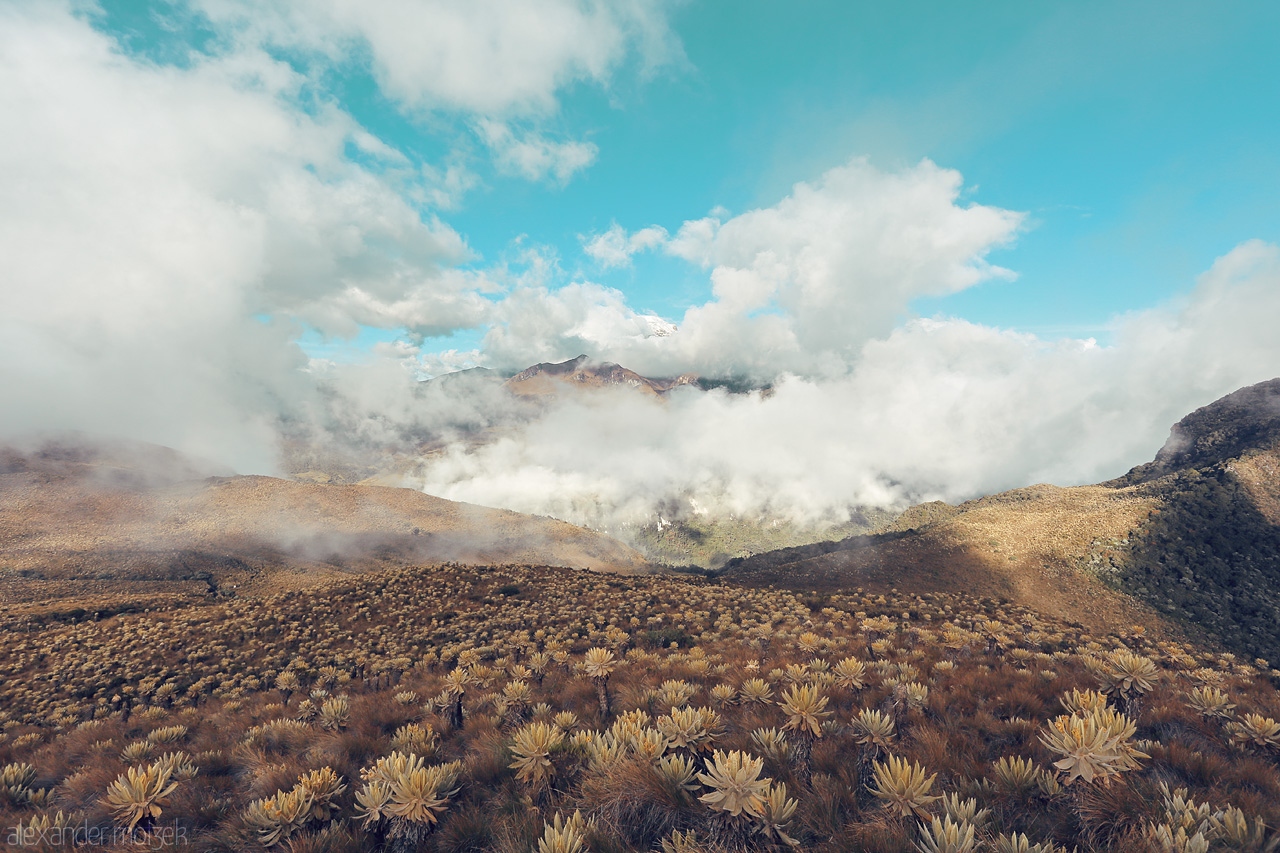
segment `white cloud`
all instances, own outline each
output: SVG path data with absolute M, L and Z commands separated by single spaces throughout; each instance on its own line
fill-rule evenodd
M 494 307 L 493 322 L 483 341 L 482 349 L 488 362 L 506 367 L 518 367 L 545 360 L 560 360 L 582 354 L 594 355 L 629 344 L 638 344 L 670 334 L 670 327 L 659 318 L 633 311 L 620 291 L 591 283 L 576 283 L 555 289 L 540 287 L 519 287 Z
M 414 110 L 450 110 L 489 116 L 544 114 L 556 111 L 558 90 L 579 80 L 606 86 L 614 73 L 633 53 L 644 70 L 683 59 L 682 51 L 665 18 L 665 4 L 602 0 L 473 0 L 463 3 L 434 0 L 194 0 L 217 26 L 235 30 L 243 42 L 303 49 L 339 62 L 366 55 L 383 91 Z
M 586 243 L 585 251 L 606 266 L 625 264 L 635 252 L 657 247 L 708 269 L 714 298 L 688 310 L 678 324 L 679 332 L 668 337 L 636 336 L 629 331 L 636 317 L 623 301 L 602 291 L 601 303 L 588 306 L 577 292 L 571 301 L 577 312 L 566 313 L 566 304 L 545 303 L 545 316 L 521 318 L 529 352 L 569 354 L 583 342 L 580 330 L 588 315 L 614 317 L 620 333 L 617 339 L 598 338 L 595 354 L 646 372 L 668 374 L 694 370 L 713 375 L 749 373 L 767 379 L 784 371 L 813 377 L 847 373 L 866 341 L 890 333 L 917 297 L 952 293 L 992 278 L 1010 278 L 1014 274 L 987 262 L 988 253 L 1011 242 L 1023 223 L 1024 214 L 976 204 L 961 204 L 962 177 L 927 161 L 900 172 L 884 172 L 857 158 L 811 182 L 801 182 L 778 204 L 729 218 L 726 213 L 687 222 L 672 236 L 656 225 L 630 234 L 617 225 Z M 506 352 L 513 357 L 519 352 L 513 342 Z M 535 314 L 543 309 L 535 304 L 525 307 Z
M 406 113 L 419 119 L 453 116 L 474 129 L 493 155 L 499 173 L 562 184 L 596 160 L 598 148 L 588 140 L 555 140 L 538 126 L 558 112 L 560 93 L 570 86 L 584 83 L 607 89 L 621 68 L 633 68 L 643 77 L 661 66 L 683 63 L 683 51 L 666 18 L 667 3 L 637 3 L 630 0 L 474 0 L 464 3 L 431 0 L 188 0 L 233 47 L 232 56 L 263 50 L 286 50 L 319 81 L 327 70 L 366 66 L 384 93 Z M 471 169 L 459 164 L 425 169 L 426 197 L 439 209 L 451 209 L 479 179 Z
M 309 317 L 328 331 L 349 332 L 357 322 L 418 328 L 430 333 L 472 324 L 482 309 L 470 283 L 445 270 L 470 257 L 463 239 L 443 222 L 422 218 L 386 180 L 344 158 L 345 143 L 371 144 L 346 115 L 328 108 L 309 115 L 291 105 L 300 80 L 289 67 L 252 50 L 221 58 L 195 58 L 188 68 L 136 63 L 58 3 L 0 7 L 0 111 L 19 132 L 0 135 L 0 326 L 0 382 L 7 391 L 0 429 L 85 428 L 167 443 L 255 470 L 270 470 L 276 445 L 275 422 L 283 408 L 307 405 L 308 391 L 290 323 L 274 318 Z
M 1037 482 L 1076 484 L 1111 478 L 1152 457 L 1180 416 L 1238 387 L 1280 375 L 1280 340 L 1273 327 L 1280 310 L 1280 247 L 1255 241 L 1243 244 L 1218 261 L 1180 305 L 1153 309 L 1117 320 L 1115 346 L 1072 340 L 1053 342 L 955 319 L 912 321 L 861 345 L 848 373 L 834 378 L 781 377 L 771 395 L 733 396 L 687 390 L 660 402 L 625 391 L 560 401 L 532 423 L 481 449 L 459 444 L 425 464 L 422 488 L 436 494 L 608 527 L 638 521 L 678 507 L 749 516 L 764 512 L 809 521 L 842 519 L 850 506 L 897 504 L 939 498 L 953 501 Z M 577 289 L 575 299 L 613 305 L 613 323 L 625 315 L 614 296 Z M 570 318 L 589 312 L 561 303 Z
M 631 266 L 631 257 L 642 251 L 647 251 L 665 245 L 669 238 L 668 232 L 659 226 L 650 226 L 629 234 L 618 223 L 612 223 L 607 231 L 583 240 L 584 251 L 604 268 Z
M 421 168 L 422 178 L 424 185 L 424 199 L 431 209 L 448 211 L 457 208 L 466 194 L 480 183 L 480 177 L 464 164 L 455 162 L 447 164 L 442 168 L 424 164 Z
M 504 123 L 486 119 L 477 123 L 477 130 L 495 156 L 495 161 L 500 171 L 534 181 L 550 180 L 563 185 L 575 173 L 590 166 L 596 159 L 598 148 L 592 143 L 574 141 L 556 142 L 535 131 L 524 131 L 519 135 Z
M 298 71 L 259 49 L 296 24 L 296 44 L 340 58 L 366 48 L 387 88 L 415 107 L 466 110 L 468 126 L 491 128 L 499 161 L 529 177 L 564 181 L 595 153 L 544 137 L 533 119 L 569 81 L 607 82 L 625 49 L 646 55 L 670 35 L 629 6 L 560 3 L 548 8 L 601 33 L 602 44 L 531 46 L 524 57 L 497 57 L 510 28 L 488 4 L 444 8 L 442 21 L 472 21 L 489 38 L 450 80 L 415 80 L 410 47 L 429 48 L 441 32 L 393 34 L 379 22 L 395 4 L 361 7 L 333 0 L 312 16 L 281 2 L 260 39 L 246 22 L 237 48 L 175 67 L 136 61 L 59 4 L 0 5 L 0 113 L 17 132 L 0 139 L 0 385 L 6 390 L 0 432 L 76 428 L 160 442 L 257 472 L 272 469 L 281 427 L 360 450 L 405 450 L 481 428 L 503 437 L 473 451 L 458 443 L 425 465 L 423 481 L 433 493 L 585 521 L 617 523 L 678 501 L 736 514 L 768 511 L 803 518 L 837 517 L 851 504 L 962 497 L 1034 481 L 1081 482 L 1114 475 L 1151 456 L 1176 418 L 1236 387 L 1280 374 L 1280 249 L 1249 242 L 1220 259 L 1181 303 L 1117 319 L 1114 346 L 1045 340 L 953 319 L 903 320 L 914 298 L 946 294 L 1010 274 L 987 260 L 1023 226 L 1021 213 L 961 202 L 961 175 L 929 163 L 890 173 L 857 159 L 795 189 L 775 205 L 736 216 L 717 210 L 674 231 L 612 227 L 583 248 L 602 265 L 624 265 L 639 251 L 663 250 L 706 269 L 713 296 L 672 325 L 632 307 L 623 293 L 587 281 L 566 285 L 554 256 L 535 248 L 482 273 L 457 268 L 471 257 L 463 237 L 410 204 L 406 192 L 433 193 L 437 208 L 467 192 L 475 177 L 459 159 L 405 190 L 410 163 L 330 104 L 300 101 L 309 84 Z M 623 392 L 550 405 L 538 416 L 489 384 L 457 391 L 416 383 L 418 370 L 484 363 L 515 367 L 583 352 L 651 375 L 752 373 L 776 381 L 772 396 L 676 393 L 665 404 Z M 384 346 L 362 366 L 308 362 L 294 344 L 300 322 L 338 336 L 371 324 L 430 337 L 491 324 L 479 351 L 423 356 L 412 343 Z M 225 22 L 249 10 L 247 4 L 206 0 L 214 19 Z M 351 144 L 377 163 L 367 168 L 345 156 Z

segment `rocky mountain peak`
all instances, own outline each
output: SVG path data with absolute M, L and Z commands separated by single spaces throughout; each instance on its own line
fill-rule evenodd
M 1280 377 L 1240 389 L 1188 414 L 1173 426 L 1168 439 L 1153 461 L 1134 468 L 1122 480 L 1127 483 L 1146 482 L 1176 471 L 1209 466 L 1239 457 L 1251 451 L 1270 449 L 1280 442 Z

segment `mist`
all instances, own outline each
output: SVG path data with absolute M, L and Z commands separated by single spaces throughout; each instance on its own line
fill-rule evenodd
M 1237 388 L 1280 373 L 1280 346 L 1269 326 L 1280 307 L 1280 250 L 1252 241 L 1219 260 L 1181 303 L 1116 319 L 1113 345 L 1083 340 L 1050 341 L 954 319 L 917 319 L 865 344 L 847 374 L 836 379 L 781 375 L 770 392 L 741 395 L 679 388 L 663 401 L 623 390 L 560 399 L 531 424 L 480 448 L 454 442 L 443 456 L 426 461 L 421 487 L 434 494 L 606 527 L 639 523 L 673 507 L 742 517 L 773 516 L 805 523 L 843 522 L 855 506 L 898 507 L 935 498 L 952 502 L 1037 482 L 1072 485 L 1108 480 L 1153 457 L 1181 416 Z

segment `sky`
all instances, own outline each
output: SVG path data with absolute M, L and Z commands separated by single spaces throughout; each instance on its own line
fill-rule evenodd
M 1066 484 L 1114 476 L 1152 455 L 1177 417 L 1237 387 L 1279 375 L 1280 199 L 1280 6 L 1270 2 L 805 3 L 356 0 L 0 1 L 0 378 L 10 393 L 0 434 L 80 429 L 162 443 L 259 473 L 278 470 L 281 432 L 381 451 L 427 433 L 453 443 L 413 484 L 438 494 L 593 523 L 640 518 L 679 504 L 830 519 L 855 504 L 963 497 L 1043 479 Z M 742 376 L 776 386 L 772 398 L 703 395 L 636 412 L 630 398 L 556 406 L 485 449 L 461 440 L 469 427 L 512 422 L 502 400 L 418 400 L 415 380 L 477 365 L 513 370 L 582 353 L 654 375 Z M 617 462 L 640 446 L 657 455 L 647 465 Z

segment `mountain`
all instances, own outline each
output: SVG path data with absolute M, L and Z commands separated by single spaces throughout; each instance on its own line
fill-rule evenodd
M 1135 467 L 1117 482 L 1124 484 L 1149 482 L 1176 472 L 1207 468 L 1226 463 L 1234 459 L 1274 453 L 1280 442 L 1280 377 L 1243 388 L 1189 414 L 1172 427 L 1169 438 L 1152 462 Z
M 32 451 L 0 450 L 0 600 L 8 605 L 78 601 L 98 608 L 167 598 L 266 592 L 307 586 L 338 575 L 426 562 L 453 561 L 487 565 L 519 562 L 621 572 L 647 572 L 650 566 L 638 552 L 606 536 L 555 520 L 445 500 L 408 489 L 358 485 L 321 485 L 260 476 L 218 476 L 164 448 L 141 445 L 100 446 L 53 444 Z
M 1209 631 L 1231 649 L 1251 657 L 1280 658 L 1280 378 L 1241 389 L 1179 420 L 1154 460 L 1104 484 L 1066 488 L 1042 484 L 973 500 L 954 507 L 936 502 L 911 508 L 883 533 L 770 552 L 726 563 L 723 577 L 739 582 L 820 590 L 856 587 L 885 590 L 896 587 L 917 593 L 966 590 L 1004 598 L 1095 629 L 1137 624 L 1160 632 Z
M 661 396 L 676 387 L 698 384 L 698 377 L 694 374 L 686 374 L 673 378 L 654 379 L 645 377 L 620 365 L 609 362 L 594 362 L 584 354 L 561 363 L 540 363 L 526 369 L 506 381 L 505 387 L 514 394 L 521 396 L 539 396 L 554 395 L 570 389 L 592 389 L 610 387 L 627 387 L 652 396 Z
M 1231 648 L 1250 656 L 1280 659 L 1280 383 L 1279 379 L 1244 388 L 1188 415 L 1172 428 L 1170 437 L 1153 462 L 1131 470 L 1118 483 L 1140 483 L 1158 497 L 1160 507 L 1108 564 L 1117 584 L 1131 590 L 1165 614 L 1203 625 L 1222 637 Z

